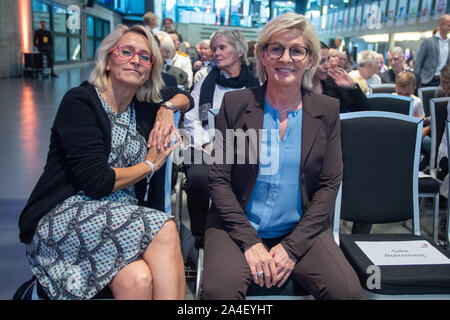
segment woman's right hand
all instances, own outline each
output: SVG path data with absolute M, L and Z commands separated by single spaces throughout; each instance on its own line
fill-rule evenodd
M 174 135 L 176 134 L 178 141 L 171 146 L 166 147 L 163 145 L 159 152 L 157 146 L 151 146 L 146 156 L 146 160 L 148 160 L 153 163 L 155 167 L 155 171 L 159 170 L 164 164 L 167 158 L 170 154 L 182 141 L 182 139 L 177 130 L 173 129 L 167 136 L 171 141 Z M 152 130 L 149 136 L 149 141 L 151 141 L 155 131 Z M 155 128 L 159 126 L 158 120 L 155 124 Z
M 254 245 L 245 249 L 244 254 L 250 269 L 253 279 L 255 283 L 262 287 L 265 284 L 267 288 L 269 288 L 274 285 L 278 282 L 278 274 L 277 269 L 271 255 L 261 242 Z M 257 274 L 263 272 L 263 276 L 258 277 Z
M 349 88 L 351 87 L 354 82 L 353 80 L 343 68 L 337 67 L 333 69 L 329 68 L 329 75 L 333 78 L 335 82 L 338 87 Z

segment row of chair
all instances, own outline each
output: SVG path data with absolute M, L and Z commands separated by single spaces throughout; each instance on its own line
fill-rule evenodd
M 419 177 L 420 147 L 423 123 L 420 119 L 394 113 L 376 112 L 360 112 L 341 115 L 341 135 L 344 169 L 342 184 L 337 200 L 334 218 L 334 234 L 344 254 L 357 273 L 367 297 L 371 298 L 416 299 L 431 298 L 436 299 L 441 298 L 450 299 L 450 264 L 426 265 L 378 265 L 381 274 L 379 287 L 371 287 L 367 282 L 371 275 L 368 271 L 373 263 L 358 245 L 359 242 L 377 242 L 381 251 L 386 247 L 385 242 L 421 241 L 434 248 L 445 257 L 450 258 L 449 252 L 441 248 L 434 242 L 420 235 L 419 204 Z M 340 219 L 368 223 L 390 223 L 412 219 L 413 225 L 412 234 L 388 234 L 344 235 L 339 233 Z M 447 209 L 447 221 L 449 216 Z
M 426 87 L 419 89 L 419 94 L 424 106 L 426 116 L 429 116 L 431 120 L 431 151 L 429 167 L 430 169 L 430 175 L 422 177 L 419 181 L 419 197 L 423 199 L 428 198 L 433 198 L 434 204 L 433 240 L 437 243 L 438 233 L 439 197 L 440 185 L 440 181 L 436 179 L 436 170 L 437 166 L 436 161 L 439 146 L 444 130 L 444 122 L 447 116 L 447 105 L 450 98 L 434 98 L 437 87 Z M 369 105 L 367 110 L 374 111 L 384 111 L 397 113 L 412 116 L 415 101 L 411 98 L 393 95 L 389 93 L 394 91 L 393 84 L 383 84 L 381 85 L 371 85 L 371 92 L 379 92 L 368 95 Z M 425 201 L 421 201 L 421 207 L 423 207 Z
M 438 87 L 434 86 L 428 87 L 422 87 L 417 90 L 419 97 L 423 103 L 424 113 L 427 118 L 430 114 L 430 100 L 435 97 L 435 93 Z M 390 94 L 395 93 L 394 84 L 373 84 L 369 86 L 369 95 L 376 94 Z
M 425 115 L 429 117 L 429 100 L 435 97 L 435 93 L 438 87 L 434 86 L 424 87 L 417 89 L 418 97 L 422 100 L 424 108 Z M 382 84 L 375 84 L 369 85 L 369 94 L 391 94 L 395 92 L 394 85 L 395 84 L 386 83 Z

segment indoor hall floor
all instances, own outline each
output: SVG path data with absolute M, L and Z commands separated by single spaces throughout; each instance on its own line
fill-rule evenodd
M 33 188 L 43 171 L 49 144 L 50 130 L 59 104 L 64 94 L 71 88 L 77 86 L 83 81 L 88 79 L 92 67 L 86 67 L 81 69 L 57 70 L 58 78 L 16 78 L 0 79 L 0 103 L 1 107 L 0 124 L 0 264 L 0 299 L 11 299 L 16 289 L 26 280 L 31 279 L 31 272 L 25 254 L 25 246 L 19 241 L 18 221 L 19 215 L 27 200 Z
M 59 104 L 64 94 L 71 88 L 77 86 L 83 81 L 88 79 L 92 67 L 86 67 L 81 69 L 57 70 L 59 78 L 20 78 L 0 79 L 0 100 L 2 112 L 0 118 L 0 144 L 1 148 L 0 157 L 0 300 L 11 299 L 16 289 L 25 281 L 31 278 L 31 272 L 25 254 L 25 247 L 18 239 L 18 221 L 19 215 L 27 199 L 43 170 L 49 145 L 50 129 Z M 391 224 L 386 226 L 374 226 L 374 230 L 378 232 L 408 232 L 401 224 Z M 426 236 L 430 231 L 430 216 L 431 212 L 428 207 L 422 219 L 423 232 Z M 186 299 L 193 299 L 195 282 L 191 277 L 187 283 Z M 189 228 L 186 200 L 184 195 L 182 223 Z M 348 230 L 352 224 L 346 224 L 343 229 Z

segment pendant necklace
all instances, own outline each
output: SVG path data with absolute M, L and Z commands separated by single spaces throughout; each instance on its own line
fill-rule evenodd
M 300 97 L 296 102 L 296 103 L 291 106 L 280 111 L 279 109 L 278 111 L 280 115 L 287 112 L 296 110 L 296 107 L 297 109 L 299 103 L 301 102 L 302 98 L 302 96 L 300 96 Z

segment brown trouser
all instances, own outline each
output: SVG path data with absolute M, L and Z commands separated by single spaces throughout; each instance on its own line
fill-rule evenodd
M 328 229 L 317 236 L 312 246 L 297 263 L 290 276 L 312 294 L 317 299 L 362 299 L 362 293 L 360 284 L 356 274 L 333 239 L 332 231 Z M 245 299 L 248 287 L 253 280 L 247 262 L 243 253 L 226 231 L 216 228 L 210 228 L 206 230 L 205 239 L 204 272 L 203 278 L 201 299 L 210 300 L 217 299 L 224 300 Z M 277 244 L 273 242 L 269 247 Z

